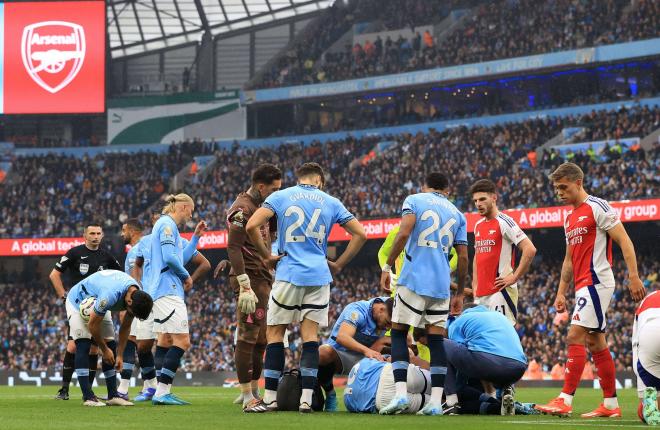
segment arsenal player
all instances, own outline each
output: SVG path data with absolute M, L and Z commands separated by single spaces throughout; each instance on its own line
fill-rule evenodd
M 575 289 L 575 306 L 567 338 L 568 350 L 563 389 L 559 396 L 546 405 L 536 405 L 537 409 L 544 413 L 568 417 L 572 412 L 572 401 L 586 362 L 586 346 L 593 357 L 604 396 L 604 402 L 592 412 L 581 414 L 582 418 L 605 417 L 620 417 L 621 413 L 616 396 L 614 363 L 609 350 L 605 333 L 606 312 L 615 289 L 615 283 L 611 265 L 611 243 L 612 239 L 620 246 L 628 271 L 628 287 L 634 301 L 639 302 L 645 297 L 645 291 L 638 273 L 634 247 L 617 214 L 606 201 L 589 195 L 583 188 L 584 174 L 578 166 L 572 163 L 563 163 L 550 176 L 559 199 L 574 208 L 567 214 L 564 224 L 567 247 L 557 294 L 554 305 L 559 313 L 566 309 L 566 294 L 572 278 Z
M 479 213 L 482 217 L 475 225 L 474 231 L 475 237 L 472 285 L 475 299 L 475 303 L 483 305 L 491 310 L 500 312 L 515 325 L 517 318 L 517 306 L 518 296 L 517 281 L 527 272 L 536 253 L 536 249 L 531 241 L 515 222 L 512 218 L 498 210 L 496 188 L 495 184 L 491 180 L 483 179 L 473 183 L 470 191 L 473 201 Z M 515 264 L 515 250 L 516 246 L 523 253 L 518 267 L 514 270 Z
M 259 406 L 258 383 L 263 367 L 263 358 L 266 345 L 266 312 L 273 279 L 271 273 L 262 260 L 255 246 L 247 235 L 245 227 L 250 217 L 270 194 L 280 189 L 282 184 L 282 174 L 279 168 L 271 164 L 262 164 L 253 171 L 251 185 L 249 189 L 239 195 L 229 210 L 227 219 L 228 229 L 228 255 L 231 265 L 230 284 L 238 296 L 237 311 L 237 341 L 235 351 L 235 359 L 237 374 L 241 389 L 243 407 L 246 412 L 265 412 L 265 407 Z M 268 223 L 261 227 L 262 238 L 269 250 L 271 246 L 271 234 L 276 228 L 274 223 Z

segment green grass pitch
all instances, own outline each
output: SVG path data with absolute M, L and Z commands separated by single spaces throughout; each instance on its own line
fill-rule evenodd
M 342 412 L 302 415 L 296 412 L 281 412 L 262 414 L 243 414 L 238 406 L 231 403 L 238 393 L 237 389 L 198 387 L 175 388 L 174 392 L 193 404 L 189 406 L 154 407 L 150 404 L 139 404 L 133 407 L 86 408 L 82 406 L 78 387 L 71 387 L 71 401 L 51 400 L 58 387 L 19 387 L 0 387 L 0 428 L 4 430 L 23 429 L 136 429 L 144 430 L 153 428 L 197 430 L 210 429 L 264 430 L 287 429 L 322 430 L 327 429 L 358 430 L 406 430 L 423 429 L 428 425 L 441 427 L 448 426 L 449 430 L 468 429 L 489 430 L 506 429 L 511 430 L 639 428 L 644 426 L 636 416 L 637 399 L 635 390 L 619 390 L 619 400 L 623 410 L 623 419 L 580 419 L 579 414 L 593 409 L 599 404 L 601 397 L 600 390 L 582 389 L 578 391 L 574 405 L 574 418 L 560 418 L 540 415 L 507 417 L 493 416 L 448 416 L 436 417 L 400 416 L 390 417 Z M 515 396 L 519 401 L 544 402 L 557 395 L 558 389 L 528 389 L 519 389 Z M 131 389 L 131 395 L 137 394 L 138 389 Z M 96 393 L 104 394 L 104 390 L 97 388 Z

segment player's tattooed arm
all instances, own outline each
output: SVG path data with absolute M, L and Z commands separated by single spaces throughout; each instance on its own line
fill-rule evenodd
M 244 227 L 238 228 L 238 226 L 234 227 L 230 226 L 228 233 L 228 246 L 227 251 L 229 260 L 235 274 L 239 275 L 245 273 L 245 264 L 242 251 L 243 246 L 248 237 Z M 230 223 L 232 222 L 230 217 Z
M 451 298 L 450 311 L 452 315 L 457 315 L 462 312 L 464 296 L 464 290 L 468 269 L 468 252 L 467 245 L 462 245 L 456 244 L 454 246 L 457 252 L 457 286 L 455 295 Z
M 352 351 L 362 353 L 365 357 L 375 359 L 379 361 L 385 361 L 379 352 L 364 345 L 357 341 L 355 337 L 357 330 L 355 326 L 347 322 L 346 322 L 341 325 L 337 335 L 337 343 Z
M 190 275 L 194 283 L 201 279 L 209 272 L 211 268 L 211 264 L 205 256 L 198 252 L 191 260 L 196 267 L 195 271 Z
M 245 229 L 251 242 L 257 249 L 261 257 L 265 262 L 268 269 L 273 268 L 282 256 L 272 256 L 270 250 L 262 238 L 260 228 L 275 215 L 273 211 L 264 207 L 259 207 L 249 219 L 246 225 Z
M 135 263 L 132 268 L 131 271 L 131 276 L 140 283 L 142 278 L 143 273 L 144 257 L 139 256 L 141 257 L 136 257 Z
M 566 311 L 566 301 L 565 296 L 570 284 L 573 277 L 573 272 L 572 259 L 571 255 L 570 248 L 567 246 L 564 260 L 562 264 L 561 275 L 557 295 L 554 303 L 554 307 L 556 308 L 557 312 L 562 313 Z
M 607 234 L 620 246 L 628 271 L 628 285 L 632 298 L 637 302 L 641 301 L 644 297 L 646 292 L 638 272 L 636 257 L 634 246 L 621 222 L 616 224 L 616 225 L 607 231 Z

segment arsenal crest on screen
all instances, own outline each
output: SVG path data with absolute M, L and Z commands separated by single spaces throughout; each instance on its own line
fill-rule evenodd
M 26 26 L 23 31 L 21 49 L 23 63 L 28 74 L 40 87 L 53 94 L 63 89 L 73 81 L 83 65 L 86 51 L 85 33 L 81 25 L 63 21 L 43 21 Z

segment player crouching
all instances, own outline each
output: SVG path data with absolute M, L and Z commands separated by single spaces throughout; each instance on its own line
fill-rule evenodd
M 135 279 L 119 270 L 103 270 L 92 275 L 75 285 L 67 296 L 66 309 L 73 339 L 76 343 L 75 366 L 85 406 L 132 406 L 132 403 L 121 398 L 117 392 L 117 380 L 114 368 L 115 363 L 121 368 L 123 350 L 126 344 L 133 318 L 146 319 L 152 311 L 153 301 L 148 294 L 140 290 Z M 102 351 L 102 368 L 105 378 L 108 394 L 108 403 L 101 402 L 93 392 L 88 378 L 89 370 L 89 353 L 92 343 L 92 337 Z M 109 311 L 123 311 L 127 311 L 119 329 L 119 352 L 115 340 L 114 326 Z M 94 299 L 93 305 L 84 306 L 91 302 L 90 298 Z
M 325 392 L 326 398 L 324 410 L 328 412 L 337 412 L 337 399 L 333 384 L 333 374 L 346 374 L 361 360 L 366 357 L 381 361 L 385 361 L 379 350 L 389 342 L 389 338 L 384 337 L 385 333 L 391 326 L 393 299 L 385 297 L 377 297 L 369 300 L 357 301 L 349 304 L 342 312 L 333 327 L 330 338 L 327 343 L 319 347 L 319 361 L 318 382 Z

